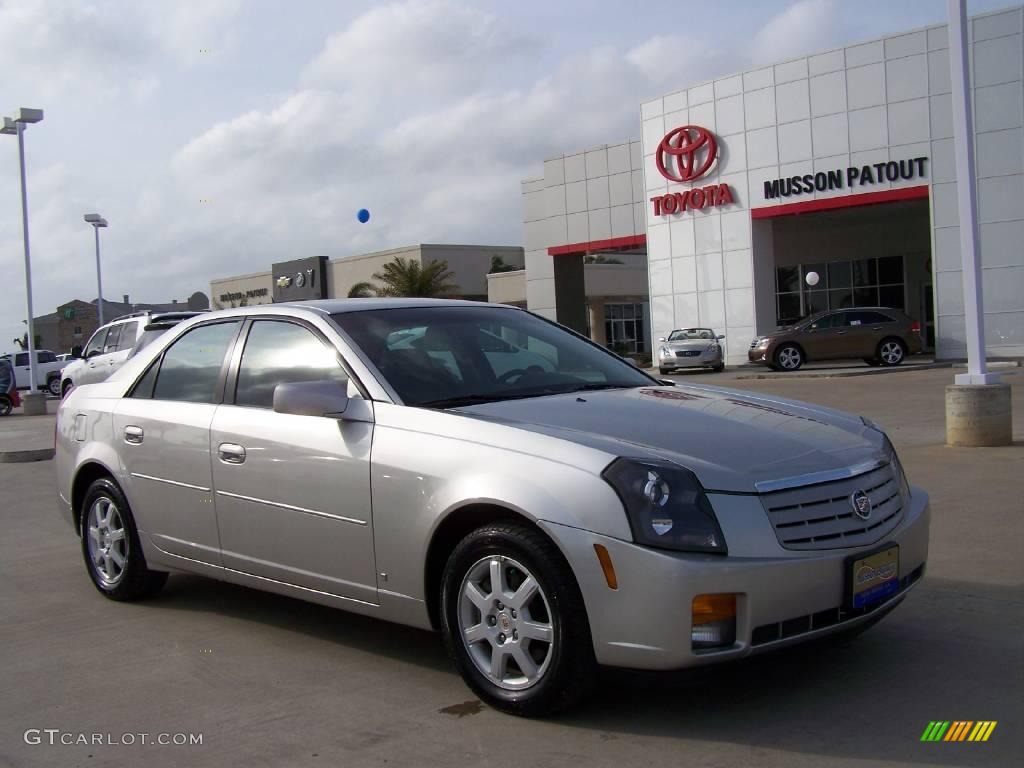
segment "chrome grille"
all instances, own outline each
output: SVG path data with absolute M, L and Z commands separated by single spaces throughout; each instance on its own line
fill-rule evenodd
M 785 548 L 795 550 L 831 549 L 861 546 L 874 543 L 894 529 L 902 518 L 904 501 L 902 497 L 900 478 L 894 464 L 890 462 L 880 467 L 854 477 L 826 483 L 762 494 L 761 499 L 781 545 Z M 856 491 L 863 491 L 871 499 L 872 509 L 869 517 L 866 521 L 854 513 L 851 497 Z

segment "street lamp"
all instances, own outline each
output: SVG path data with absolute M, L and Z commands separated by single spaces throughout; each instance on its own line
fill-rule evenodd
M 27 349 L 29 357 L 29 394 L 25 402 L 25 415 L 32 415 L 45 412 L 45 402 L 40 395 L 37 401 L 36 362 L 32 297 L 30 250 L 28 221 L 24 145 L 24 131 L 26 125 L 40 122 L 44 118 L 42 109 L 20 108 L 15 118 L 3 118 L 3 127 L 0 132 L 7 135 L 18 135 L 20 178 L 24 254 L 26 286 L 27 320 L 28 331 L 27 338 Z
M 97 273 L 98 297 L 97 305 L 99 326 L 104 325 L 103 303 L 100 254 L 99 237 L 99 229 L 107 227 L 108 223 L 103 217 L 96 213 L 84 214 L 84 220 L 93 226 L 95 237 L 96 267 Z

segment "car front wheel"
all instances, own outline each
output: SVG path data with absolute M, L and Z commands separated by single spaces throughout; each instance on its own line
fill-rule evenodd
M 904 359 L 906 355 L 906 349 L 901 340 L 893 338 L 883 340 L 879 345 L 877 352 L 877 358 L 883 366 L 891 367 L 899 365 Z
M 162 588 L 169 574 L 149 570 L 142 551 L 133 517 L 127 501 L 117 484 L 108 478 L 100 478 L 93 482 L 86 493 L 81 510 L 81 534 L 83 555 L 88 573 L 94 585 L 104 596 L 117 601 L 130 601 L 157 594 Z
M 467 684 L 484 702 L 503 711 L 522 716 L 544 716 L 572 706 L 590 688 L 596 669 L 589 625 L 579 588 L 569 566 L 553 543 L 540 532 L 518 523 L 500 523 L 479 528 L 460 542 L 449 558 L 442 583 L 442 623 L 446 647 Z
M 799 369 L 803 364 L 804 360 L 802 350 L 797 346 L 793 344 L 786 344 L 779 347 L 775 354 L 775 363 L 778 369 L 785 371 L 794 371 Z

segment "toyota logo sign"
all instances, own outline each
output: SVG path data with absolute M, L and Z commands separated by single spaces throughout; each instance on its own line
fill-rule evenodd
M 713 134 L 705 128 L 692 125 L 685 125 L 674 129 L 664 136 L 656 150 L 656 164 L 659 171 L 666 179 L 675 182 L 688 182 L 699 178 L 708 172 L 714 164 L 717 157 L 717 143 Z

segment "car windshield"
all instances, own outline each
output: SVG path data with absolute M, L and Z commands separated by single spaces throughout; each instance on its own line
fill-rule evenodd
M 715 340 L 715 334 L 712 329 L 704 328 L 690 328 L 671 331 L 667 341 L 706 340 Z
M 579 338 L 556 325 L 518 309 L 483 306 L 447 306 L 410 307 L 337 313 L 332 318 L 360 348 L 407 406 L 446 407 L 588 390 L 650 386 L 657 382 L 618 357 Z

